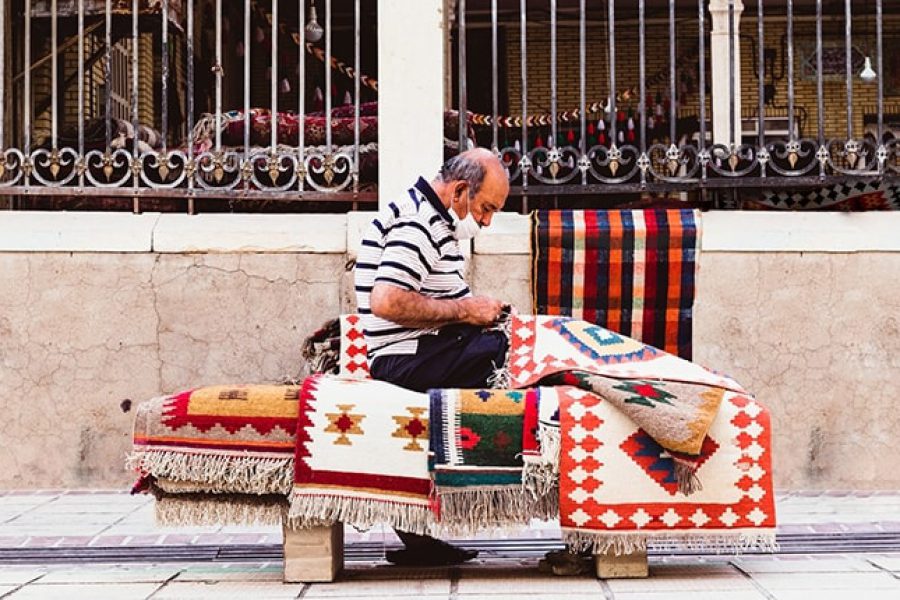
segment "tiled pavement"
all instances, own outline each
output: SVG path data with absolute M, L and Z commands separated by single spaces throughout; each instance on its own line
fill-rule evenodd
M 168 599 L 175 598 L 453 598 L 528 599 L 559 598 L 598 598 L 622 600 L 821 600 L 855 598 L 900 600 L 900 546 L 893 552 L 841 554 L 796 554 L 695 557 L 651 557 L 650 579 L 599 581 L 590 577 L 555 578 L 537 573 L 536 560 L 490 558 L 456 569 L 401 570 L 381 563 L 352 563 L 337 584 L 282 585 L 280 562 L 221 562 L 213 563 L 0 565 L 0 598 Z M 0 549 L 155 546 L 277 544 L 282 537 L 277 527 L 211 527 L 166 529 L 154 525 L 151 499 L 112 492 L 0 492 Z M 777 495 L 780 532 L 791 534 L 900 534 L 900 493 L 782 493 Z M 347 532 L 347 542 L 394 542 L 396 538 L 389 529 L 379 527 L 365 533 Z M 556 525 L 535 523 L 534 527 L 507 535 L 514 537 L 559 539 Z

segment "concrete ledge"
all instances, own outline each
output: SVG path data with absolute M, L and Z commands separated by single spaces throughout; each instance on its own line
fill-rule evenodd
M 0 216 L 0 252 L 149 252 L 152 248 L 153 229 L 160 217 L 160 213 L 146 213 L 142 214 L 120 213 L 21 211 L 1 211 Z
M 872 252 L 900 252 L 900 212 L 839 213 L 835 212 L 808 213 L 794 212 L 755 212 L 714 211 L 702 213 L 703 229 L 701 247 L 703 252 L 811 252 L 834 253 Z
M 208 214 L 198 215 L 176 214 L 162 214 L 154 232 L 153 251 L 163 253 L 215 253 L 238 252 L 343 254 L 346 250 L 346 215 L 318 214 L 289 214 L 285 215 L 251 214 Z

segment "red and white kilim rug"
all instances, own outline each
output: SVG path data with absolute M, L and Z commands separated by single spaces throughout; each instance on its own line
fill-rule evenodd
M 339 376 L 343 378 L 364 379 L 370 378 L 367 356 L 367 347 L 361 322 L 361 317 L 357 314 L 345 314 L 340 316 L 340 337 Z
M 771 432 L 768 412 L 754 400 L 742 394 L 727 392 L 707 437 L 698 473 L 703 482 L 703 489 L 687 496 L 678 491 L 673 461 L 657 443 L 612 405 L 593 394 L 576 388 L 560 388 L 561 429 L 560 478 L 560 519 L 567 542 L 584 547 L 592 544 L 599 553 L 610 547 L 625 551 L 643 547 L 649 541 L 654 544 L 682 544 L 731 550 L 754 548 L 774 549 L 776 524 L 771 472 Z
M 291 496 L 290 518 L 299 524 L 340 521 L 363 529 L 381 522 L 405 531 L 424 533 L 435 523 L 430 502 L 431 478 L 428 468 L 429 434 L 429 400 L 427 395 L 406 390 L 381 381 L 346 379 L 318 375 L 306 378 L 301 391 L 295 462 L 294 486 Z

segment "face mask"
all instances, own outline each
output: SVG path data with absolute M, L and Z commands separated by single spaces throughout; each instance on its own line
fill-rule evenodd
M 474 218 L 471 212 L 469 212 L 466 217 L 461 220 L 457 218 L 455 223 L 453 235 L 455 239 L 459 241 L 471 239 L 475 237 L 480 232 L 482 228 Z

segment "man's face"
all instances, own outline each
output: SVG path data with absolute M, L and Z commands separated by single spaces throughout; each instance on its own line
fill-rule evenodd
M 488 174 L 475 197 L 470 200 L 469 207 L 473 217 L 482 227 L 489 227 L 494 214 L 502 210 L 509 192 L 509 182 L 504 173 L 493 172 Z

